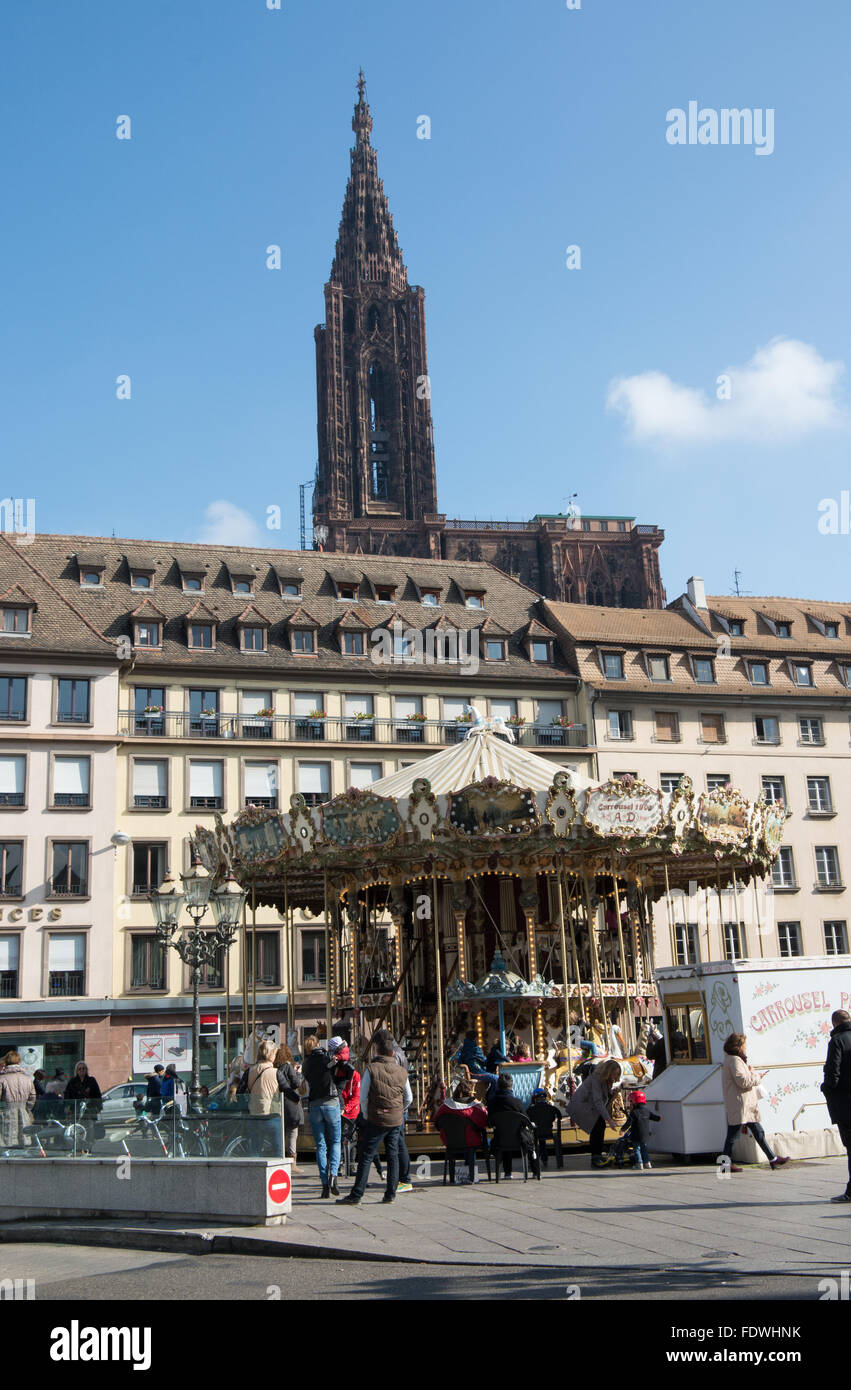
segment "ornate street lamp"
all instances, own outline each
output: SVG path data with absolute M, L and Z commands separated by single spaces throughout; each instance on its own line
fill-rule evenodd
M 199 987 L 201 968 L 215 962 L 220 951 L 227 952 L 236 938 L 246 894 L 230 874 L 218 889 L 213 889 L 213 880 L 201 862 L 194 845 L 191 871 L 180 875 L 180 889 L 171 874 L 167 874 L 159 889 L 151 892 L 150 897 L 155 918 L 157 938 L 163 947 L 173 947 L 191 972 L 193 1000 L 190 1104 L 194 1110 L 200 1109 L 200 1016 Z M 202 931 L 200 924 L 211 903 L 216 926 Z M 184 905 L 192 919 L 193 926 L 180 929 L 179 918 Z

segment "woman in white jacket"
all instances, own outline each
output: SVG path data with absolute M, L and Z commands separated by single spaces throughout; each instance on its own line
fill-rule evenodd
M 723 1153 L 730 1160 L 730 1172 L 741 1172 L 742 1168 L 732 1162 L 733 1144 L 738 1134 L 745 1129 L 749 1131 L 768 1159 L 772 1169 L 784 1165 L 789 1158 L 778 1158 L 768 1144 L 760 1119 L 759 1098 L 756 1090 L 766 1073 L 757 1072 L 747 1063 L 745 1034 L 731 1033 L 724 1043 L 724 1061 L 722 1071 L 723 1094 L 728 1128 Z

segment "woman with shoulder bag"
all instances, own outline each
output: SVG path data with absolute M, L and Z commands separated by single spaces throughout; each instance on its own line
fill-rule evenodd
M 730 1161 L 730 1172 L 742 1172 L 741 1167 L 732 1162 L 734 1141 L 741 1131 L 748 1131 L 765 1154 L 772 1170 L 787 1163 L 789 1158 L 776 1156 L 767 1142 L 760 1120 L 759 1099 L 760 1084 L 766 1073 L 757 1071 L 748 1065 L 746 1053 L 746 1036 L 740 1033 L 730 1033 L 724 1044 L 724 1059 L 722 1071 L 723 1094 L 728 1128 L 723 1153 Z
M 254 1156 L 262 1156 L 265 1138 L 272 1144 L 272 1157 L 281 1157 L 280 1126 L 280 1112 L 278 1108 L 279 1091 L 277 1073 L 274 1063 L 276 1052 L 275 1043 L 265 1039 L 259 1046 L 257 1063 L 249 1068 L 247 1089 L 249 1101 L 251 1151 Z
M 274 1060 L 276 1070 L 278 1089 L 283 1098 L 284 1123 L 285 1127 L 285 1155 L 293 1160 L 292 1171 L 297 1172 L 297 1148 L 298 1130 L 305 1120 L 299 1090 L 301 1080 L 296 1071 L 292 1052 L 285 1043 L 277 1048 Z

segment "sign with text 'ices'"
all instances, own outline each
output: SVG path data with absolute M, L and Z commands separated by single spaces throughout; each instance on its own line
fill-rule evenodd
M 663 818 L 662 794 L 652 788 L 634 784 L 627 788 L 617 783 L 610 782 L 589 792 L 583 816 L 584 824 L 601 836 L 620 840 L 647 836 L 656 832 L 661 826 Z

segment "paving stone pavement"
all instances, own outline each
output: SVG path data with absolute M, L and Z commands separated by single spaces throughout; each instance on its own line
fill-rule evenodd
M 848 1176 L 844 1158 L 792 1162 L 776 1172 L 756 1166 L 720 1179 L 714 1165 L 675 1166 L 659 1161 L 650 1172 L 610 1169 L 589 1172 L 587 1156 L 571 1155 L 563 1171 L 549 1169 L 539 1183 L 516 1174 L 510 1182 L 443 1187 L 439 1163 L 432 1167 L 433 1178 L 384 1206 L 382 1186 L 372 1181 L 359 1207 L 339 1206 L 332 1200 L 322 1200 L 315 1170 L 304 1166 L 293 1178 L 293 1214 L 283 1227 L 260 1228 L 110 1221 L 62 1223 L 63 1238 L 90 1244 L 93 1230 L 103 1234 L 104 1242 L 132 1247 L 135 1238 L 147 1244 L 160 1233 L 170 1249 L 180 1248 L 179 1240 L 238 1253 L 340 1255 L 439 1263 L 514 1264 L 573 1268 L 633 1265 L 647 1269 L 712 1268 L 721 1271 L 777 1273 L 798 1269 L 847 1268 L 851 1260 L 851 1206 L 831 1205 L 828 1199 L 842 1191 Z M 31 1238 L 56 1239 L 55 1223 L 26 1223 Z M 18 1239 L 26 1224 L 18 1222 L 0 1227 L 0 1239 Z

